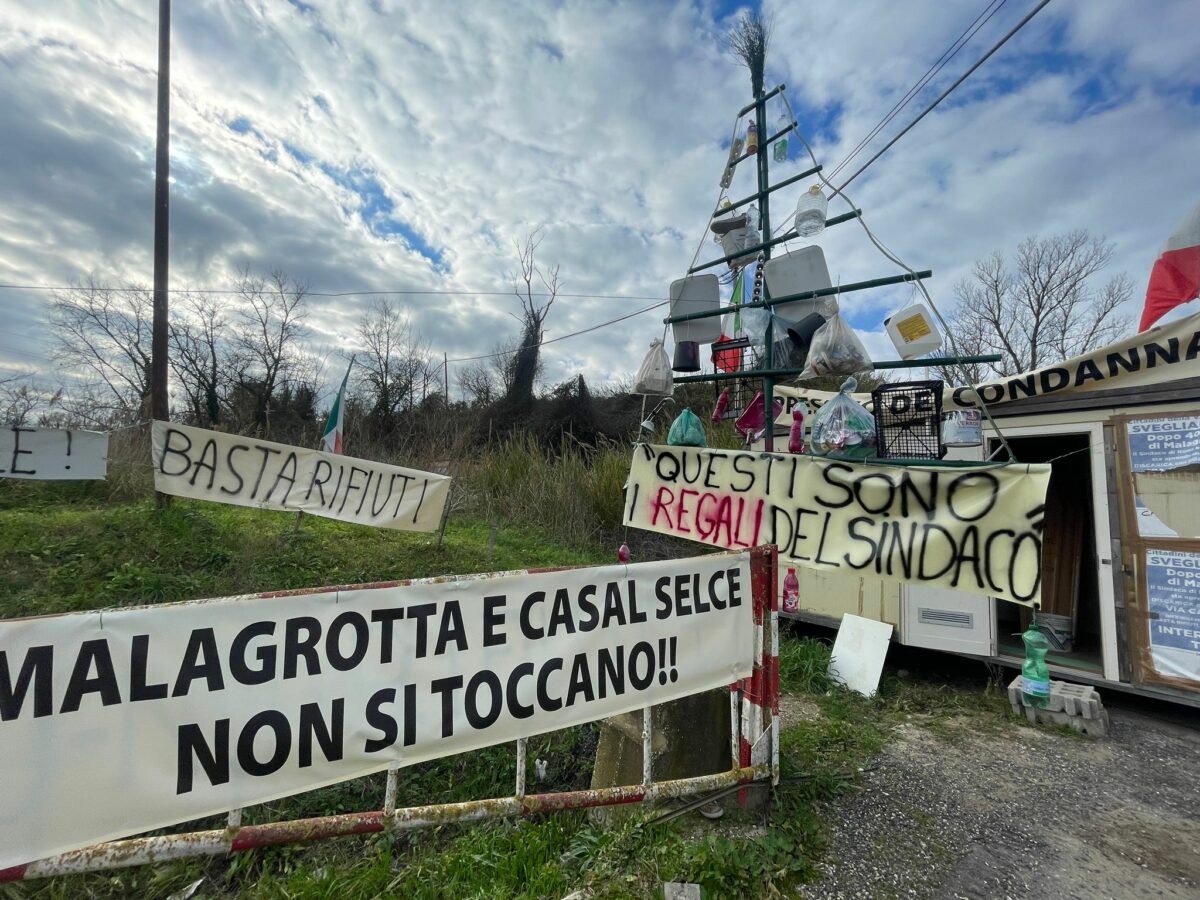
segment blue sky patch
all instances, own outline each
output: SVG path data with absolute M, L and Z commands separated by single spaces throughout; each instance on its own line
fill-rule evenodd
M 340 186 L 355 193 L 359 199 L 358 215 L 373 235 L 382 238 L 399 236 L 410 248 L 428 260 L 435 271 L 445 273 L 450 270 L 444 259 L 443 251 L 426 241 L 424 237 L 406 222 L 395 216 L 395 205 L 375 175 L 362 169 L 342 170 L 323 163 L 318 167 Z

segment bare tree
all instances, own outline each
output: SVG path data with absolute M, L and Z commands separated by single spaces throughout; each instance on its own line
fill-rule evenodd
M 151 292 L 137 285 L 113 289 L 90 279 L 53 295 L 51 319 L 55 343 L 54 358 L 65 367 L 78 373 L 78 379 L 96 398 L 102 412 L 112 421 L 134 421 L 148 414 L 150 385 L 151 331 L 153 301 Z
M 270 434 L 270 411 L 277 396 L 285 387 L 290 392 L 297 382 L 306 381 L 306 361 L 300 345 L 305 333 L 304 322 L 307 312 L 304 303 L 308 288 L 277 269 L 265 280 L 244 269 L 237 284 L 240 303 L 233 328 L 231 372 L 235 388 L 252 403 L 253 425 L 265 434 Z
M 184 294 L 173 302 L 169 336 L 171 353 L 169 361 L 178 386 L 184 396 L 190 420 L 197 425 L 209 428 L 222 420 L 222 403 L 223 371 L 229 338 L 229 323 L 218 300 L 203 294 Z
M 390 298 L 381 298 L 373 302 L 358 323 L 358 335 L 363 351 L 359 357 L 362 373 L 360 382 L 367 392 L 368 415 L 379 434 L 386 434 L 396 427 L 400 413 L 409 411 L 423 400 L 436 373 L 430 360 L 427 347 L 412 327 L 408 317 Z
M 536 253 L 544 237 L 542 227 L 529 234 L 524 241 L 516 243 L 520 271 L 511 275 L 516 296 L 521 299 L 522 309 L 520 316 L 513 315 L 522 323 L 521 342 L 509 359 L 506 372 L 506 399 L 519 405 L 527 405 L 532 402 L 540 363 L 540 345 L 543 338 L 543 326 L 559 291 L 559 269 L 557 265 L 546 271 L 537 265 Z M 538 291 L 533 290 L 536 283 Z
M 1132 281 L 1122 272 L 1096 288 L 1093 279 L 1112 259 L 1114 246 L 1103 238 L 1091 236 L 1085 229 L 1045 238 L 1027 237 L 1017 248 L 1013 269 L 999 252 L 975 262 L 971 277 L 954 286 L 958 304 L 949 322 L 959 352 L 966 355 L 999 353 L 1003 359 L 989 368 L 1001 377 L 1032 370 L 1111 342 L 1127 330 L 1129 323 L 1117 310 L 1132 295 Z M 962 381 L 958 367 L 938 367 L 949 380 Z M 980 366 L 970 373 L 978 382 L 992 374 Z

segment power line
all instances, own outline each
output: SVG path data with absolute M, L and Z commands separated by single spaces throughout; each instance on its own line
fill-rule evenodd
M 850 184 L 930 112 L 934 109 L 1023 27 L 1051 1 L 1042 0 L 1039 4 L 1020 21 L 931 104 L 924 109 L 918 116 L 896 135 L 880 150 L 843 183 L 839 186 L 839 191 Z
M 1005 4 L 1008 0 L 988 0 L 987 5 L 967 27 L 893 107 L 830 173 L 828 177 L 833 180 L 861 151 L 878 134 L 915 98 L 966 45 L 971 39 Z
M 542 346 L 586 334 L 646 313 L 666 305 L 671 301 L 664 300 L 652 305 L 617 318 L 596 324 L 581 330 L 542 341 L 537 343 L 499 352 L 469 357 L 448 359 L 447 362 L 464 362 L 495 358 L 514 354 L 524 350 Z
M 435 296 L 525 296 L 511 291 L 481 291 L 438 289 L 434 290 L 401 289 L 397 290 L 356 290 L 332 292 L 304 291 L 305 296 L 333 298 L 356 296 L 409 295 L 416 296 L 426 295 Z M 131 288 L 89 286 L 85 288 L 75 285 L 46 285 L 0 284 L 0 289 L 9 290 L 55 291 L 92 290 L 99 292 L 120 292 Z M 582 293 L 565 293 L 531 292 L 532 297 L 554 296 L 560 298 L 609 300 L 663 300 L 661 296 L 637 295 L 605 295 Z M 169 289 L 169 293 L 188 294 L 239 295 L 242 291 L 234 289 L 198 288 Z

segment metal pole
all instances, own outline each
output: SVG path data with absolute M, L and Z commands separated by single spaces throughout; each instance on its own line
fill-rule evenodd
M 758 189 L 761 196 L 760 217 L 761 235 L 764 242 L 769 241 L 771 237 L 769 178 L 769 142 L 766 138 L 766 103 L 769 95 L 761 93 L 755 111 L 757 132 L 763 138 L 758 145 L 757 161 Z M 774 450 L 773 379 L 769 375 L 763 379 L 765 433 L 765 451 L 770 452 Z M 765 336 L 765 349 L 768 370 L 773 366 L 773 344 L 774 340 L 772 319 L 768 318 Z M 758 265 L 762 266 L 770 257 L 770 246 L 764 246 Z M 761 300 L 770 300 L 764 276 L 762 280 Z
M 170 11 L 170 0 L 159 0 L 159 37 L 154 232 L 153 311 L 150 384 L 151 418 L 166 421 L 169 417 L 168 382 L 168 349 L 169 173 Z M 157 497 L 160 507 L 169 503 L 168 495 L 159 493 Z

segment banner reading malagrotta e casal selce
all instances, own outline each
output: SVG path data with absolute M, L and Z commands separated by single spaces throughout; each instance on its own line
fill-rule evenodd
M 774 542 L 783 558 L 797 565 L 900 582 L 933 585 L 1029 604 L 1040 601 L 1042 529 L 1050 466 L 1026 464 L 987 465 L 965 468 L 898 466 L 852 463 L 809 456 L 643 445 L 635 448 L 627 490 L 624 523 L 728 549 Z
M 176 496 L 265 509 L 302 511 L 317 516 L 390 529 L 430 532 L 437 531 L 449 493 L 450 477 L 361 459 L 155 420 L 152 433 L 152 451 L 156 490 Z
M 595 720 L 729 684 L 751 673 L 754 641 L 748 552 L 648 563 L 316 592 L 300 595 L 243 597 L 0 622 L 0 868 L 352 778 Z

